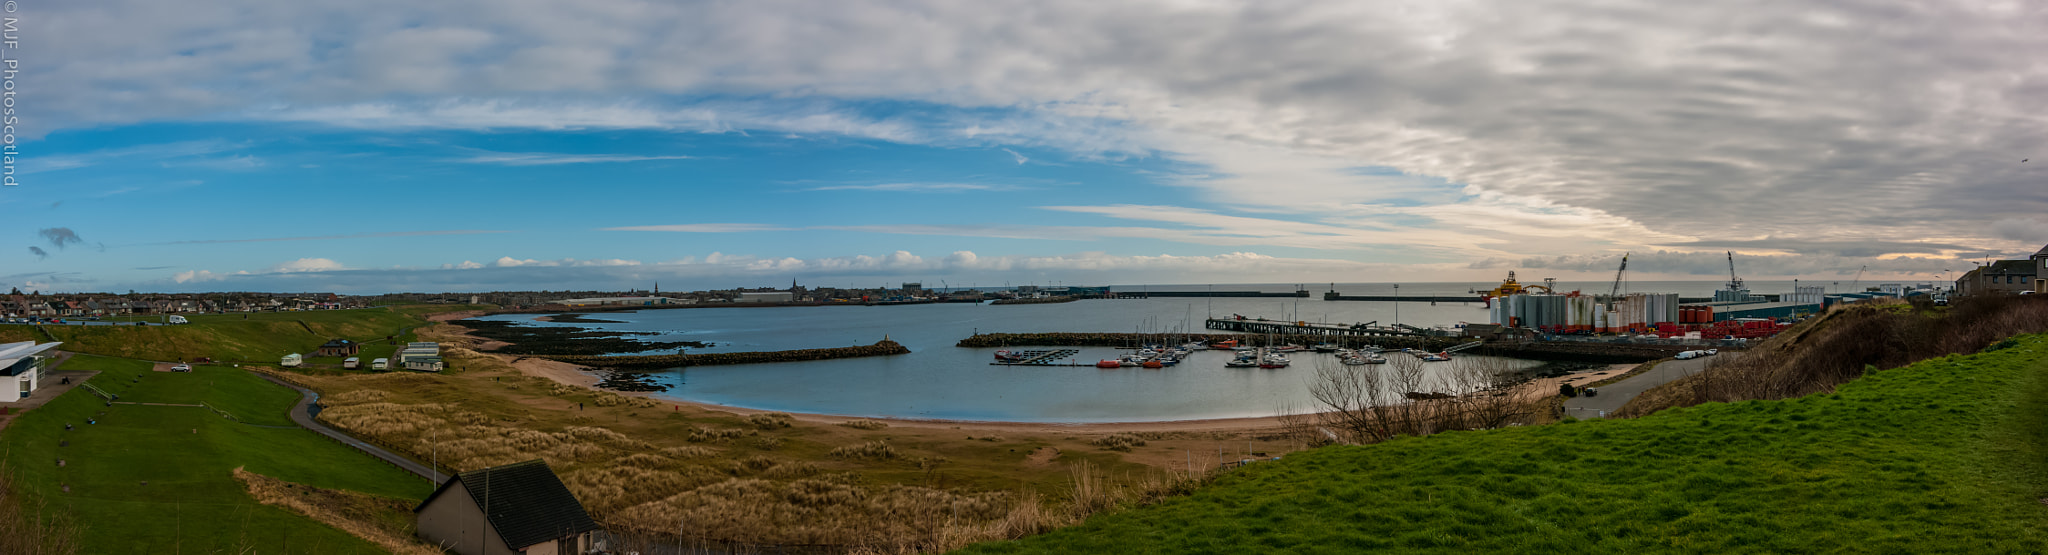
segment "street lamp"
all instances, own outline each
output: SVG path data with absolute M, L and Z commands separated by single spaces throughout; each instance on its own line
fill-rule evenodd
M 1397 327 L 1399 324 L 1399 304 L 1400 300 L 1399 293 L 1399 285 L 1394 283 L 1395 294 L 1396 298 L 1395 303 L 1395 323 Z

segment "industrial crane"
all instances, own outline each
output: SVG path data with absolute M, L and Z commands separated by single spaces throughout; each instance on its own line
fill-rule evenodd
M 1728 290 L 1738 292 L 1744 290 L 1743 281 L 1737 276 L 1734 263 L 1732 256 L 1732 251 L 1727 251 L 1731 280 L 1728 285 Z
M 1618 297 L 1619 289 L 1622 283 L 1625 271 L 1629 253 L 1625 253 L 1621 261 L 1616 278 L 1611 289 L 1608 298 L 1610 303 L 1614 302 Z
M 1865 265 L 1860 268 L 1857 276 L 1853 282 L 1852 280 L 1852 285 L 1851 292 L 1857 292 L 1856 288 L 1860 282 L 1861 277 L 1867 269 L 1867 265 Z

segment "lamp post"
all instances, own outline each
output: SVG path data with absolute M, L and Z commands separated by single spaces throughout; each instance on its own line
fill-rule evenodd
M 1399 304 L 1400 300 L 1399 293 L 1399 285 L 1394 283 L 1395 294 L 1396 298 L 1395 305 L 1395 323 L 1397 327 L 1399 324 Z

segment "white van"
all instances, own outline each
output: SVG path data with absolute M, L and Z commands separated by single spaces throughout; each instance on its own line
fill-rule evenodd
M 343 365 L 345 369 L 355 369 L 360 367 L 360 359 L 357 357 L 349 357 L 344 360 Z
M 283 356 L 280 365 L 289 368 L 300 366 L 303 360 L 302 355 L 294 353 Z
M 170 324 L 186 324 L 190 322 L 185 317 L 178 315 L 168 315 L 166 321 Z
M 372 360 L 371 367 L 372 370 L 387 370 L 389 367 L 387 358 L 377 358 Z

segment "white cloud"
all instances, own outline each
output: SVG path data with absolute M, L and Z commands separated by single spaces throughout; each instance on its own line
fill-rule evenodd
M 303 258 L 279 264 L 271 268 L 270 273 L 320 272 L 344 269 L 343 265 L 333 260 L 324 258 Z
M 649 231 L 703 233 L 729 233 L 763 231 L 781 231 L 789 228 L 766 224 L 738 223 L 702 223 L 700 224 L 688 224 L 633 226 L 601 228 L 610 231 Z
M 977 191 L 1005 191 L 1019 189 L 1015 186 L 971 183 L 925 183 L 907 182 L 905 183 L 856 184 L 820 186 L 808 188 L 807 191 L 833 191 L 837 190 L 860 191 L 909 192 L 954 192 Z
M 694 157 L 681 155 L 653 156 L 598 154 L 526 153 L 512 153 L 492 152 L 451 160 L 460 163 L 491 164 L 513 166 L 526 166 L 599 163 L 624 163 L 631 162 L 692 159 Z

